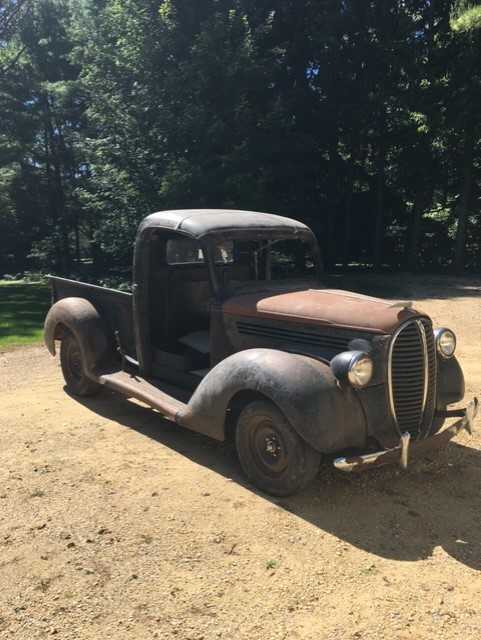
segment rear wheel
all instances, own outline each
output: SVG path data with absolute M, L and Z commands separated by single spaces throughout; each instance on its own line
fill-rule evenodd
M 286 496 L 298 492 L 310 483 L 318 472 L 321 456 L 298 436 L 280 410 L 273 404 L 267 401 L 261 400 L 249 403 L 241 412 L 237 421 L 236 438 L 236 446 L 241 465 L 248 479 L 261 490 L 276 496 Z
M 73 335 L 69 334 L 62 339 L 60 353 L 60 358 L 61 368 L 68 391 L 79 396 L 89 396 L 97 393 L 102 389 L 101 385 L 86 376 L 83 369 L 81 351 L 77 340 Z

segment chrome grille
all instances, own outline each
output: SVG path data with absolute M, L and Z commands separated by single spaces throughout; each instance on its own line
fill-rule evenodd
M 417 436 L 426 428 L 430 427 L 434 413 L 435 395 L 436 361 L 433 332 L 431 323 L 427 318 L 405 322 L 393 337 L 390 348 L 389 369 L 389 390 L 391 409 L 401 433 L 407 431 L 413 436 Z
M 429 431 L 433 421 L 436 406 L 436 388 L 437 370 L 436 349 L 433 329 L 431 321 L 424 317 L 421 321 L 425 332 L 427 352 L 428 377 L 427 394 L 422 426 L 425 431 L 425 435 L 429 435 Z

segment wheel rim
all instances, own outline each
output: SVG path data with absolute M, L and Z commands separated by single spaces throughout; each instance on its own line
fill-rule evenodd
M 76 342 L 72 342 L 69 349 L 68 356 L 68 362 L 69 370 L 73 378 L 77 381 L 81 379 L 82 375 L 82 367 L 81 356 L 80 351 Z
M 271 418 L 267 416 L 264 416 L 254 420 L 251 426 L 249 442 L 253 460 L 261 472 L 270 476 L 278 476 L 288 467 L 288 458 L 287 449 L 282 435 Z

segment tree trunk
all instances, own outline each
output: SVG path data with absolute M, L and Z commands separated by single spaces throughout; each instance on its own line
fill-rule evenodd
M 419 246 L 421 235 L 421 231 L 422 217 L 424 209 L 424 199 L 419 195 L 417 195 L 414 202 L 412 213 L 411 225 L 408 240 L 407 261 L 407 267 L 409 271 L 414 272 L 416 271 L 419 265 L 418 259 L 419 257 Z
M 324 249 L 325 265 L 328 270 L 332 270 L 335 265 L 335 258 L 333 249 L 335 248 L 335 243 L 334 239 L 335 233 L 335 211 L 331 203 L 328 209 L 327 213 L 326 228 L 326 236 L 324 240 Z
M 79 219 L 78 212 L 75 212 L 74 219 L 74 224 L 75 246 L 75 260 L 78 268 L 80 264 L 80 240 L 79 223 Z
M 49 96 L 44 95 L 45 119 L 49 151 L 49 166 L 50 180 L 53 178 L 53 183 L 50 181 L 49 190 L 51 193 L 51 198 L 54 204 L 52 213 L 55 217 L 60 237 L 60 258 L 61 268 L 63 272 L 68 272 L 70 265 L 70 246 L 66 219 L 65 204 L 65 196 L 62 177 L 62 165 L 57 137 L 54 129 L 53 116 L 50 103 Z M 53 177 L 52 175 L 52 166 L 53 168 Z
M 463 165 L 463 183 L 460 202 L 458 208 L 458 215 L 455 251 L 455 267 L 456 273 L 460 274 L 464 272 L 465 266 L 466 233 L 467 221 L 470 206 L 472 186 L 473 162 L 474 136 L 474 117 L 470 114 L 467 119 L 464 134 Z
M 383 255 L 384 231 L 384 215 L 385 183 L 385 150 L 383 142 L 381 140 L 379 147 L 377 157 L 377 205 L 375 227 L 374 263 L 374 268 L 377 270 L 381 268 Z
M 347 270 L 350 259 L 351 228 L 351 214 L 353 194 L 353 181 L 350 176 L 347 182 L 347 189 L 345 209 L 343 240 L 342 244 L 343 248 L 342 253 L 342 259 L 343 267 Z
M 47 194 L 54 230 L 56 235 L 58 231 L 58 213 L 57 206 L 53 184 L 51 162 L 50 158 L 51 154 L 50 138 L 47 126 L 45 126 L 44 131 L 45 164 L 45 168 L 47 187 Z M 56 238 L 54 236 L 55 252 L 54 250 L 55 259 L 54 268 L 56 272 L 62 269 L 62 262 L 60 248 Z
M 337 249 L 336 238 L 336 219 L 339 208 L 339 172 L 342 162 L 339 157 L 337 150 L 338 137 L 332 139 L 329 150 L 329 190 L 328 205 L 326 225 L 326 236 L 324 246 L 325 263 L 328 270 L 335 267 L 338 257 L 336 254 Z

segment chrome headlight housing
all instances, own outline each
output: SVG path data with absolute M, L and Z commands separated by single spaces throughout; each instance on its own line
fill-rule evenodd
M 372 378 L 373 372 L 373 362 L 371 358 L 367 353 L 359 351 L 349 351 L 336 355 L 331 362 L 331 368 L 334 374 L 339 381 L 344 383 L 348 382 L 352 386 L 358 388 L 362 388 L 369 384 Z
M 366 354 L 362 354 L 362 356 L 353 360 L 351 363 L 348 374 L 348 378 L 351 384 L 356 387 L 364 387 L 370 382 L 373 372 L 373 363 L 371 358 Z
M 443 358 L 448 359 L 453 357 L 456 349 L 456 338 L 455 334 L 450 330 L 445 328 L 441 328 L 434 331 L 435 336 L 436 346 L 437 351 Z

